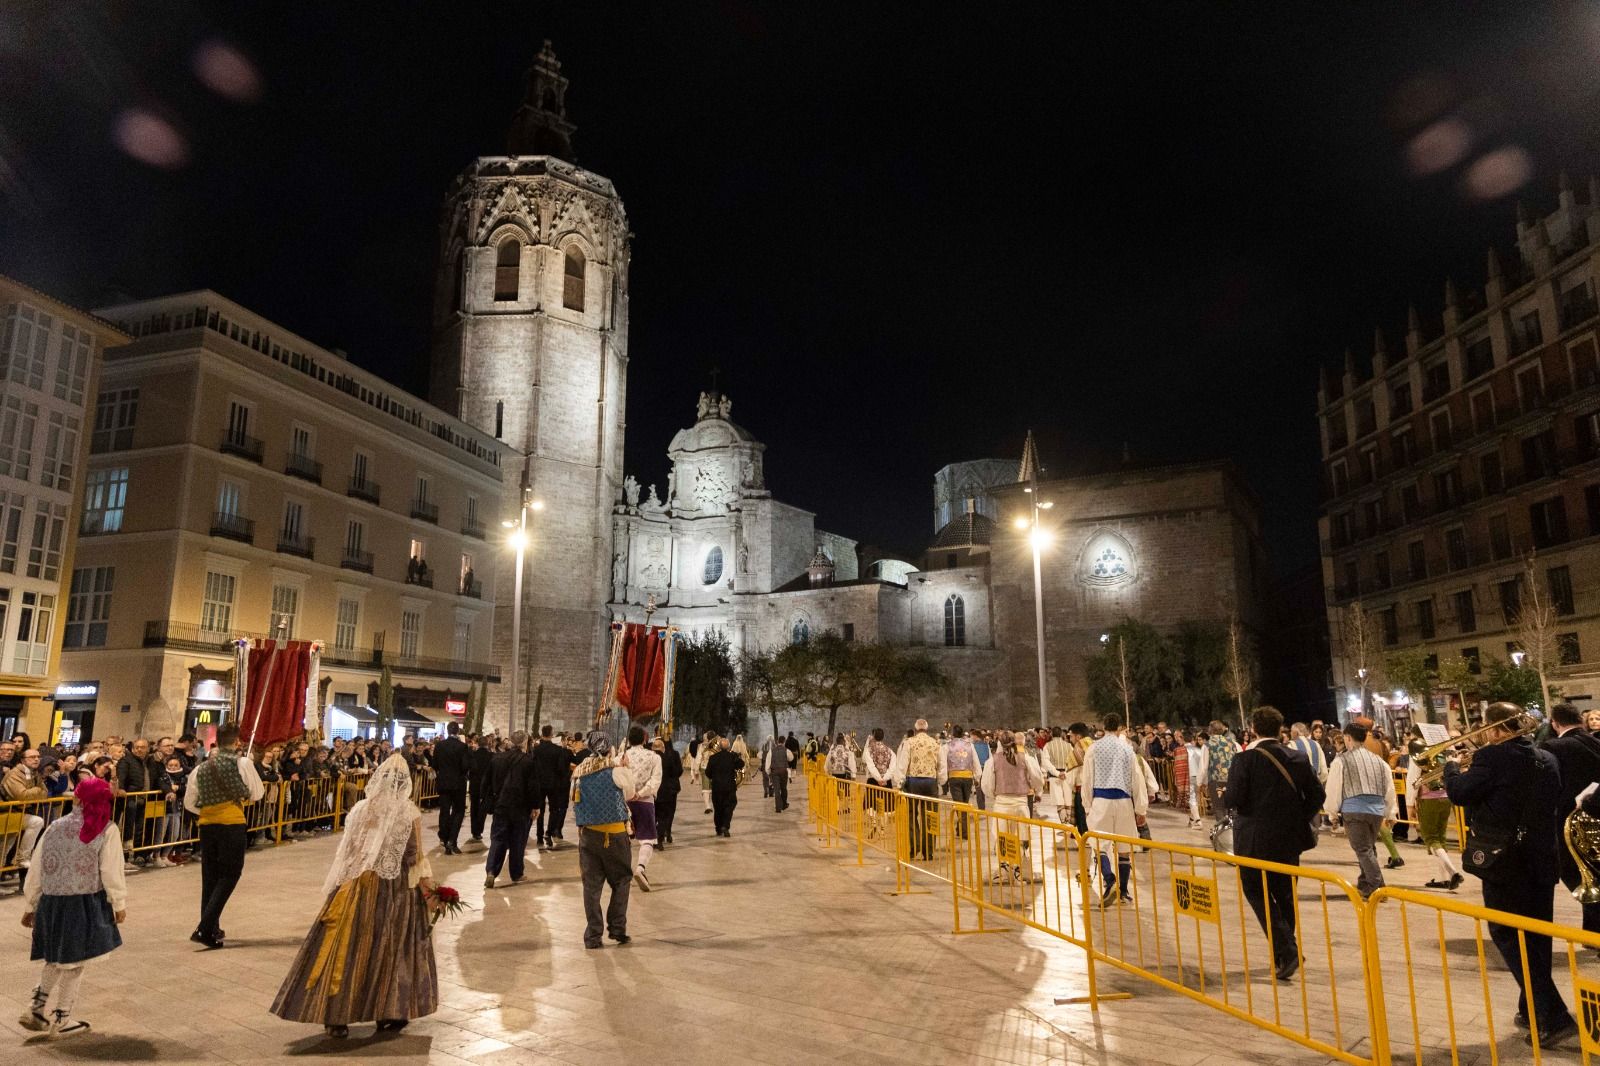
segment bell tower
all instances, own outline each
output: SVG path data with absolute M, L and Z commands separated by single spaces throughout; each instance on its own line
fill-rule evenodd
M 441 219 L 430 388 L 432 402 L 503 441 L 504 494 L 498 518 L 515 522 L 525 499 L 541 501 L 542 509 L 530 512 L 523 589 L 521 654 L 514 657 L 512 643 L 514 556 L 498 523 L 490 524 L 483 565 L 498 565 L 494 649 L 507 683 L 514 658 L 521 663 L 514 709 L 505 682 L 491 691 L 485 720 L 503 730 L 528 727 L 536 695 L 542 687 L 542 721 L 576 728 L 592 719 L 599 698 L 608 632 L 613 502 L 620 497 L 627 362 L 629 229 L 623 204 L 610 180 L 575 165 L 566 102 L 568 82 L 547 40 L 526 76 L 525 97 L 508 130 L 508 155 L 478 157 L 454 180 L 445 198 Z

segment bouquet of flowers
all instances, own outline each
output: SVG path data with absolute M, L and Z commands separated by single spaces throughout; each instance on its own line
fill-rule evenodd
M 470 909 L 462 900 L 457 890 L 445 885 L 437 885 L 424 891 L 424 897 L 431 913 L 430 930 L 443 917 L 456 915 Z

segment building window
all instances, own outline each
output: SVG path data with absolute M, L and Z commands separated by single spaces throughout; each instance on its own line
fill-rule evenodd
M 517 300 L 519 292 L 520 266 L 522 244 L 516 237 L 508 237 L 499 244 L 496 254 L 495 287 L 494 299 L 503 302 Z
M 232 612 L 234 603 L 236 580 L 234 575 L 208 571 L 205 578 L 201 611 L 201 629 L 207 632 L 229 634 L 232 628 Z
M 796 644 L 804 644 L 808 643 L 810 634 L 810 628 L 807 622 L 803 619 L 796 619 L 792 626 L 791 633 L 791 643 Z
M 360 602 L 350 598 L 340 598 L 337 603 L 334 645 L 336 650 L 347 652 L 355 650 L 360 614 Z
M 127 449 L 133 447 L 133 432 L 137 417 L 139 394 L 138 387 L 102 392 L 97 399 L 91 443 L 91 450 L 96 453 Z
M 723 552 L 719 546 L 712 546 L 706 555 L 703 570 L 703 584 L 712 585 L 720 581 L 723 571 L 724 561 Z
M 495 425 L 494 436 L 498 439 L 503 438 L 504 418 L 504 400 L 496 400 L 495 417 Z
M 81 530 L 85 534 L 110 533 L 120 531 L 123 521 L 129 478 L 128 468 L 114 468 L 90 471 L 87 476 Z
M 853 642 L 855 639 L 855 624 L 846 622 L 842 624 L 842 637 L 845 642 Z
M 1494 402 L 1492 390 L 1485 388 L 1471 397 L 1471 405 L 1474 428 L 1476 432 L 1482 433 L 1493 427 L 1496 422 Z
M 472 626 L 470 621 L 460 620 L 455 622 L 452 652 L 452 658 L 457 664 L 469 661 L 471 645 L 471 632 Z
M 1415 602 L 1415 610 L 1420 638 L 1424 640 L 1433 640 L 1436 634 L 1433 604 L 1431 598 Z
M 1423 398 L 1425 403 L 1430 403 L 1440 398 L 1450 391 L 1451 385 L 1448 361 L 1441 361 L 1425 369 L 1424 374 L 1424 389 Z
M 1412 542 L 1408 545 L 1408 566 L 1411 580 L 1416 581 L 1427 577 L 1426 555 L 1424 542 L 1420 539 Z
M 1475 605 L 1471 589 L 1454 592 L 1453 601 L 1457 625 L 1462 634 L 1475 632 L 1476 625 Z
M 962 597 L 953 594 L 948 596 L 944 604 L 944 646 L 960 647 L 965 644 L 964 619 L 964 601 Z
M 1498 587 L 1503 625 L 1509 626 L 1516 625 L 1520 612 L 1520 592 L 1521 576 L 1499 582 Z
M 1545 548 L 1564 543 L 1568 538 L 1568 531 L 1564 500 L 1561 496 L 1534 504 L 1529 507 L 1530 523 L 1534 548 Z
M 1540 433 L 1528 436 L 1520 441 L 1523 461 L 1523 479 L 1529 481 L 1542 477 L 1553 476 L 1559 471 L 1559 462 L 1557 457 L 1553 430 L 1548 429 Z
M 1498 452 L 1488 452 L 1479 457 L 1480 484 L 1484 495 L 1497 495 L 1504 489 L 1504 482 L 1500 456 Z
M 7 368 L 7 377 L 14 382 L 43 392 L 49 339 L 54 326 L 54 318 L 24 305 L 14 305 L 9 311 L 5 325 L 5 344 L 0 346 Z
M 347 558 L 357 558 L 362 554 L 364 546 L 364 523 L 354 518 L 347 521 L 347 530 L 345 542 L 345 554 Z
M 11 574 L 16 574 L 21 539 L 26 497 L 15 493 L 0 493 L 0 503 L 4 503 L 0 515 L 0 571 Z M 0 627 L 1 635 L 4 627 Z
M 413 659 L 418 657 L 422 630 L 422 613 L 418 611 L 402 611 L 400 642 L 400 654 L 402 658 Z
M 236 519 L 242 517 L 243 509 L 243 486 L 236 482 L 225 480 L 219 482 L 216 509 L 218 517 L 222 519 Z
M 277 584 L 273 586 L 269 636 L 282 640 L 293 640 L 296 633 L 299 602 L 299 588 L 292 585 Z
M 1470 381 L 1491 371 L 1494 363 L 1491 338 L 1484 336 L 1467 345 L 1464 354 L 1465 371 L 1464 380 Z
M 583 252 L 577 246 L 570 246 L 566 249 L 564 264 L 563 307 L 583 312 L 585 303 L 585 284 L 586 262 Z
M 1532 310 L 1516 318 L 1515 335 L 1519 354 L 1542 344 L 1542 328 L 1538 310 Z
M 1530 412 L 1538 408 L 1543 403 L 1542 375 L 1539 366 L 1533 366 L 1517 375 L 1516 380 L 1522 412 Z
M 1434 490 L 1436 507 L 1440 510 L 1448 509 L 1456 505 L 1461 499 L 1461 482 L 1459 466 L 1453 466 L 1434 475 Z
M 111 566 L 75 569 L 71 581 L 68 608 L 68 615 L 64 631 L 63 647 L 103 647 L 106 641 L 115 570 Z
M 1363 505 L 1365 523 L 1367 535 L 1372 536 L 1382 532 L 1384 528 L 1384 512 L 1383 499 L 1381 498 L 1365 501 Z
M 1400 491 L 1402 512 L 1405 523 L 1416 522 L 1422 515 L 1422 509 L 1419 483 L 1411 482 L 1402 486 Z
M 55 604 L 55 595 L 29 592 L 22 593 L 11 669 L 14 673 L 41 676 L 47 672 Z
M 1491 556 L 1496 562 L 1510 557 L 1512 553 L 1512 544 L 1507 517 L 1503 514 L 1491 516 L 1488 520 L 1488 534 Z
M 1390 418 L 1396 418 L 1412 413 L 1412 396 L 1410 382 L 1405 382 L 1394 385 L 1391 395 Z
M 1343 565 L 1344 576 L 1340 594 L 1341 598 L 1356 595 L 1359 591 L 1359 565 L 1357 560 L 1352 558 L 1345 561 Z
M 1600 484 L 1585 486 L 1585 502 L 1588 521 L 1588 531 L 1590 535 L 1600 534 Z
M 1446 530 L 1444 536 L 1448 570 L 1453 571 L 1464 569 L 1469 563 L 1465 532 L 1464 528 L 1458 526 Z
M 1333 496 L 1342 496 L 1348 490 L 1348 481 L 1347 464 L 1342 458 L 1331 463 L 1330 472 Z
M 62 335 L 58 350 L 58 358 L 54 389 L 54 396 L 76 407 L 82 406 L 92 350 L 92 335 L 86 330 L 63 324 Z
M 1397 614 L 1395 607 L 1391 606 L 1378 612 L 1384 646 L 1393 646 L 1399 643 L 1399 630 Z
M 1395 468 L 1403 468 L 1411 465 L 1416 460 L 1416 452 L 1414 435 L 1410 427 L 1406 426 L 1394 432 L 1392 439 L 1392 451 Z
M 294 458 L 309 460 L 314 458 L 314 440 L 312 430 L 308 427 L 296 424 L 291 429 L 291 453 Z
M 1551 603 L 1554 607 L 1558 615 L 1565 616 L 1575 614 L 1573 586 L 1569 568 L 1564 566 L 1550 568 L 1547 572 L 1547 578 Z
M 1460 656 L 1466 663 L 1468 672 L 1473 675 L 1481 675 L 1481 660 L 1478 646 L 1461 648 Z
M 1558 634 L 1556 639 L 1558 663 L 1564 666 L 1577 664 L 1581 662 L 1581 650 L 1579 636 L 1576 632 Z
M 33 442 L 38 411 L 37 404 L 23 401 L 13 395 L 5 398 L 3 411 L 0 415 L 0 474 L 9 475 L 23 481 L 30 479 Z
M 80 424 L 78 418 L 57 412 L 50 412 L 48 417 L 44 457 L 40 474 L 40 486 L 66 492 L 72 492 L 76 463 Z
M 1389 554 L 1386 550 L 1377 552 L 1373 557 L 1375 587 L 1379 589 L 1386 589 L 1390 586 L 1392 579 Z
M 51 581 L 58 580 L 59 576 L 68 510 L 65 505 L 49 503 L 43 500 L 36 500 L 35 505 L 33 532 L 29 547 L 25 576 Z
M 237 401 L 230 401 L 227 428 L 227 440 L 230 444 L 240 447 L 246 446 L 250 442 L 251 406 Z

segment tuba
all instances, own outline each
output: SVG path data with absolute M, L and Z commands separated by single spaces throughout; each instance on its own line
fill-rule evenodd
M 1596 877 L 1595 868 L 1600 862 L 1600 819 L 1585 813 L 1579 809 L 1573 811 L 1565 820 L 1563 834 L 1566 845 L 1574 861 L 1580 877 L 1580 885 L 1571 892 L 1574 898 L 1583 905 L 1600 903 L 1600 880 Z

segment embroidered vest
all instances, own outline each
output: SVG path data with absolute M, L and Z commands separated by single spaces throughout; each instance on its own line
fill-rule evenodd
M 576 779 L 574 786 L 574 815 L 577 826 L 603 825 L 628 821 L 628 812 L 622 791 L 616 784 L 610 766 Z
M 952 773 L 963 772 L 974 773 L 978 769 L 976 755 L 970 742 L 964 739 L 956 739 L 950 741 L 947 748 L 947 770 Z
M 1239 749 L 1228 734 L 1218 734 L 1209 738 L 1205 744 L 1209 753 L 1209 767 L 1208 774 L 1212 782 L 1220 784 L 1227 783 L 1230 766 Z
M 852 767 L 851 754 L 844 745 L 836 745 L 829 752 L 826 764 L 826 771 L 831 775 L 847 775 L 852 773 Z
M 936 778 L 938 773 L 939 744 L 934 738 L 925 733 L 919 733 L 908 741 L 907 765 L 906 776 L 913 777 Z
M 230 802 L 244 803 L 249 797 L 249 789 L 243 781 L 239 770 L 237 757 L 229 753 L 216 753 L 205 760 L 193 774 L 193 785 L 198 789 L 197 801 L 199 806 L 207 807 Z
M 40 877 L 43 894 L 54 896 L 93 895 L 102 889 L 99 864 L 101 847 L 104 842 L 103 834 L 87 845 L 79 839 L 83 819 L 81 813 L 75 813 L 53 823 L 40 842 L 33 860 L 32 876 Z
M 993 758 L 995 792 L 997 796 L 1026 796 L 1030 791 L 1025 755 L 1017 753 L 1014 766 L 1003 752 L 997 752 Z

